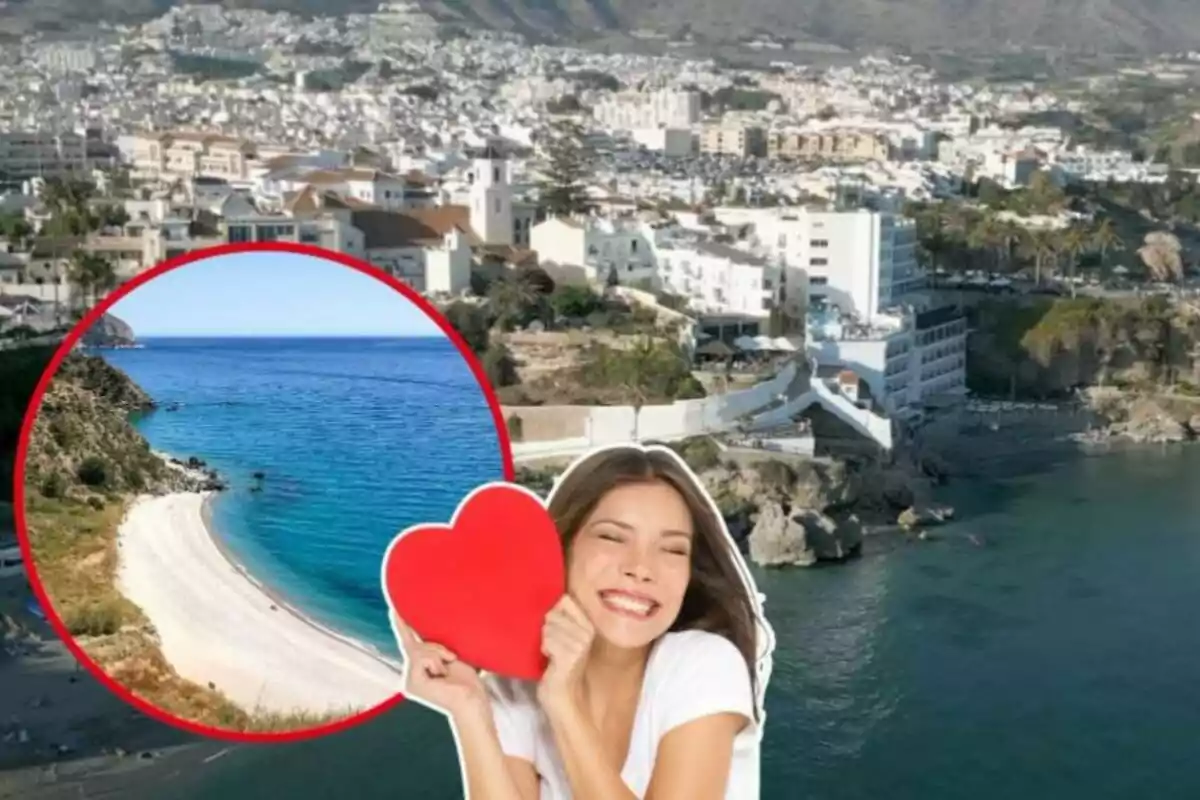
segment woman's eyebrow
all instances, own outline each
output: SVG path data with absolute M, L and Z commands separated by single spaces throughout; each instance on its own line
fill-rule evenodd
M 688 539 L 689 541 L 694 538 L 694 533 L 690 531 L 672 529 L 668 529 L 661 532 L 664 537 L 682 537 Z
M 625 522 L 610 518 L 601 518 L 592 520 L 589 524 L 589 527 L 601 524 L 609 524 L 631 531 L 635 530 L 633 526 Z

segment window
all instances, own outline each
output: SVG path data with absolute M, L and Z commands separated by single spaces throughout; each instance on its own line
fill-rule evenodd
M 810 247 L 817 248 L 824 248 L 828 247 L 828 240 L 820 239 L 815 239 L 810 241 Z
M 494 167 L 493 174 L 493 178 L 495 183 L 501 183 L 501 171 L 498 166 Z
M 809 281 L 811 285 L 823 286 L 828 284 L 828 278 L 822 277 L 812 276 Z
M 638 244 L 636 239 L 630 241 L 630 252 L 636 254 L 637 252 L 637 244 Z
M 242 225 L 228 226 L 228 241 L 231 243 L 240 243 L 252 241 L 252 234 L 250 226 Z
M 502 209 L 502 202 L 501 198 L 495 198 L 494 206 L 494 210 L 497 214 L 501 213 Z
M 810 258 L 810 266 L 828 266 L 828 259 L 822 257 Z

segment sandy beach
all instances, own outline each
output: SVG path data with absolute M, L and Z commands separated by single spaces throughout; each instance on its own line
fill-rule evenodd
M 182 677 L 203 686 L 212 685 L 246 710 L 323 712 L 374 707 L 399 692 L 401 684 L 400 663 L 385 660 L 362 645 L 321 626 L 281 602 L 228 557 L 206 526 L 208 493 L 180 493 L 137 499 L 119 530 L 118 590 L 141 608 L 159 633 L 163 655 Z

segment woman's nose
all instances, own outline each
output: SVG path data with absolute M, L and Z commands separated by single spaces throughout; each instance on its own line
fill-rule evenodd
M 648 582 L 654 577 L 649 563 L 649 559 L 642 553 L 634 552 L 629 554 L 623 568 L 624 573 L 629 577 L 640 582 Z

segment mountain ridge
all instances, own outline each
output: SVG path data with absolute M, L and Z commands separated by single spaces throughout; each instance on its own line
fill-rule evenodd
M 1184 0 L 744 0 L 736 4 L 723 0 L 419 0 L 422 9 L 443 21 L 456 21 L 475 26 L 552 36 L 568 40 L 648 30 L 674 37 L 689 33 L 715 41 L 731 41 L 767 32 L 778 37 L 850 48 L 889 47 L 911 52 L 934 49 L 993 51 L 1013 47 L 1047 47 L 1071 51 L 1118 52 L 1180 51 L 1200 47 L 1200 4 Z M 179 2 L 168 0 L 11 0 L 0 9 L 0 23 L 33 22 L 48 30 L 63 26 L 62 20 L 133 22 L 154 18 Z M 219 0 L 226 8 L 251 8 L 314 15 L 334 15 L 370 12 L 380 5 L 374 0 Z

